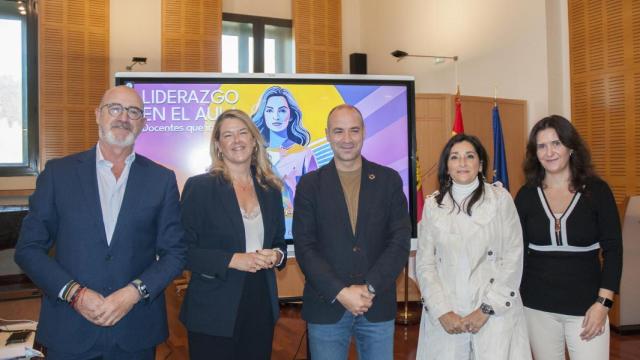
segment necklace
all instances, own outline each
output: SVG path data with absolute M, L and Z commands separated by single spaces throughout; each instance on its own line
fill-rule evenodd
M 242 191 L 246 191 L 250 190 L 253 186 L 253 181 L 249 181 L 244 184 L 239 180 L 235 181 L 232 182 L 234 186 Z

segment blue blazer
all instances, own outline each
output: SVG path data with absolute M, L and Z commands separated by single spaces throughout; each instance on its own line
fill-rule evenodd
M 138 154 L 131 166 L 124 197 L 111 243 L 107 244 L 98 190 L 96 166 L 96 147 L 88 151 L 49 161 L 37 180 L 36 189 L 29 201 L 30 209 L 23 222 L 20 237 L 16 246 L 15 261 L 44 293 L 36 339 L 47 347 L 66 352 L 77 353 L 87 351 L 96 341 L 103 328 L 89 322 L 57 296 L 64 285 L 73 280 L 105 296 L 123 287 L 136 278 L 140 278 L 150 291 L 150 298 L 135 305 L 128 314 L 109 330 L 113 341 L 125 350 L 132 351 L 153 347 L 168 337 L 164 289 L 171 280 L 181 272 L 184 265 L 186 249 L 179 217 L 179 196 L 174 173 Z M 54 255 L 49 257 L 49 252 L 55 245 Z
M 394 319 L 396 312 L 396 279 L 408 259 L 410 247 L 411 227 L 410 218 L 400 176 L 393 169 L 370 162 L 363 158 L 356 229 L 355 234 L 352 229 L 345 198 L 334 161 L 302 177 L 297 187 L 293 219 L 293 233 L 296 258 L 306 279 L 304 288 L 302 316 L 307 322 L 325 324 L 336 323 L 344 314 L 345 308 L 335 299 L 340 290 L 351 285 L 368 283 L 372 285 L 376 292 L 372 307 L 364 315 L 369 321 L 378 322 Z
M 244 283 L 247 272 L 227 268 L 234 253 L 246 253 L 246 243 L 243 220 L 233 186 L 220 175 L 202 174 L 188 179 L 182 195 L 182 220 L 188 245 L 187 268 L 192 274 L 181 310 L 180 319 L 189 331 L 216 336 L 232 337 Z M 264 230 L 264 241 L 263 248 L 280 248 L 285 255 L 284 259 L 279 269 L 284 268 L 286 261 L 286 246 L 284 239 L 284 212 L 281 191 L 271 188 L 263 189 L 254 177 L 254 184 L 262 214 Z M 270 298 L 264 301 L 271 301 L 274 323 L 278 319 L 279 313 L 275 272 L 271 269 L 266 271 Z

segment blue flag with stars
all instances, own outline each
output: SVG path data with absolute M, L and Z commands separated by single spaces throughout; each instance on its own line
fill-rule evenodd
M 508 177 L 506 155 L 503 134 L 499 112 L 497 104 L 495 104 L 492 113 L 493 141 L 494 147 L 493 170 L 493 182 L 501 182 L 506 189 L 509 190 L 509 182 Z

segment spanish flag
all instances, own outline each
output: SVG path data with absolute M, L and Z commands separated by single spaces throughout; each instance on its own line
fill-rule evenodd
M 464 129 L 462 115 L 461 105 L 460 90 L 458 85 L 455 101 L 455 117 L 452 130 L 452 135 L 450 136 L 455 136 L 455 135 L 464 133 Z

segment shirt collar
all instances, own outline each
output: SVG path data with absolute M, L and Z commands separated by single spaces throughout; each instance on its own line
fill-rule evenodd
M 101 151 L 99 143 L 96 146 L 96 164 L 99 166 L 105 166 L 111 168 L 114 164 L 110 161 L 105 159 Z M 135 155 L 136 155 L 134 151 L 133 151 L 129 154 L 125 160 L 125 166 L 129 166 L 135 159 Z

